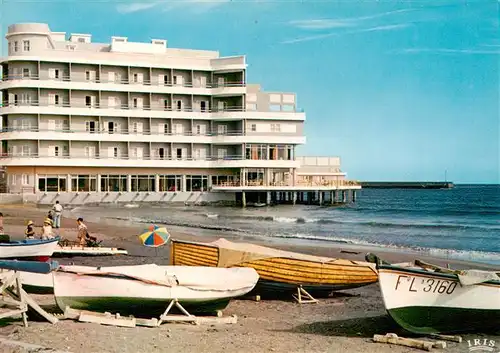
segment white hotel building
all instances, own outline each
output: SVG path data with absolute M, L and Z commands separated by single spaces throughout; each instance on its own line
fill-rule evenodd
M 203 201 L 234 200 L 236 193 L 256 191 L 327 190 L 351 188 L 340 169 L 340 159 L 332 158 L 309 164 L 321 164 L 329 169 L 319 177 L 313 169 L 300 173 L 300 159 L 295 155 L 296 146 L 305 143 L 303 131 L 305 113 L 297 109 L 295 93 L 262 92 L 259 85 L 247 85 L 245 56 L 220 57 L 218 51 L 208 51 L 168 48 L 166 40 L 154 39 L 149 43 L 129 42 L 126 37 L 112 37 L 110 44 L 93 43 L 91 34 L 71 34 L 52 32 L 46 23 L 12 24 L 6 36 L 8 43 L 8 56 L 0 61 L 2 76 L 0 84 L 3 100 L 0 108 L 1 164 L 6 168 L 7 188 L 10 193 L 23 193 L 40 203 L 52 203 L 56 198 L 64 203 L 152 201 L 198 202 Z

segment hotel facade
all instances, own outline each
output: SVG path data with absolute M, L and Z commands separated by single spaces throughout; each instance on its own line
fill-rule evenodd
M 52 203 L 56 198 L 64 203 L 155 201 L 174 202 L 233 201 L 236 193 L 258 191 L 313 189 L 321 188 L 330 190 L 356 187 L 346 181 L 337 157 L 312 158 L 296 156 L 296 147 L 306 142 L 304 131 L 305 112 L 298 110 L 295 93 L 263 92 L 259 85 L 246 84 L 246 56 L 221 57 L 218 52 L 169 48 L 165 39 L 154 39 L 149 43 L 129 42 L 126 37 L 112 37 L 110 44 L 93 43 L 91 34 L 71 34 L 52 32 L 47 24 L 30 23 L 10 25 L 6 36 L 8 43 L 8 56 L 1 61 L 2 77 L 0 88 L 2 93 L 1 118 L 1 164 L 5 167 L 7 192 L 29 195 L 28 199 L 42 203 Z

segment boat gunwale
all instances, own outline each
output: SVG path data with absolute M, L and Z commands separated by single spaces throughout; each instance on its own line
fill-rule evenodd
M 0 247 L 6 247 L 4 248 L 19 246 L 37 246 L 49 244 L 57 241 L 58 242 L 60 241 L 60 237 L 54 237 L 56 238 L 48 239 L 36 239 L 36 241 L 31 240 L 30 242 L 20 241 L 4 243 L 0 243 Z
M 377 270 L 373 268 L 371 262 L 352 260 L 340 258 L 331 258 L 331 261 L 324 262 L 315 260 L 311 260 L 299 259 L 293 257 L 275 256 L 269 256 L 264 258 L 251 260 L 252 261 L 246 261 L 245 264 L 249 264 L 255 261 L 263 260 L 278 259 L 284 259 L 291 260 L 303 263 L 311 263 L 323 265 L 327 264 L 330 265 L 342 266 L 351 267 L 360 267 L 364 268 L 369 269 L 377 276 Z M 209 243 L 202 243 L 190 241 L 171 239 L 172 244 L 173 244 L 172 248 L 175 255 L 175 243 L 194 245 L 201 247 L 211 248 L 217 250 L 217 259 L 219 256 L 219 250 L 220 248 L 216 246 Z M 340 261 L 350 262 L 345 264 L 336 264 L 335 261 Z M 318 256 L 306 254 L 298 253 L 299 254 L 314 257 Z M 285 250 L 275 249 L 281 251 Z
M 446 273 L 438 272 L 431 272 L 424 269 L 410 268 L 406 268 L 397 266 L 387 265 L 378 265 L 377 268 L 379 273 L 392 273 L 396 272 L 397 273 L 409 273 L 416 276 L 421 277 L 425 276 L 428 277 L 433 277 L 444 278 L 455 281 L 460 282 L 457 274 Z M 485 285 L 489 286 L 500 287 L 500 281 L 494 280 L 489 280 L 484 282 L 475 284 L 473 285 Z

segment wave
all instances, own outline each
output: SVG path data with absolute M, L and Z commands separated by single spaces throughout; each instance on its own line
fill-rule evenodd
M 347 244 L 368 247 L 368 248 L 375 247 L 393 250 L 417 252 L 440 258 L 450 258 L 458 260 L 481 262 L 492 264 L 500 264 L 500 253 L 496 252 L 490 252 L 474 250 L 468 250 L 450 249 L 430 247 L 414 246 L 405 246 L 393 244 L 389 244 L 374 242 L 370 242 L 357 239 L 351 239 L 333 236 L 320 236 L 302 233 L 293 233 L 289 234 L 276 233 L 266 235 L 275 238 L 320 241 L 343 244 Z
M 441 216 L 452 216 L 475 215 L 485 216 L 492 215 L 500 215 L 500 209 L 496 206 L 482 206 L 470 207 L 470 205 L 462 205 L 465 207 L 461 209 L 453 208 L 454 209 L 439 208 L 426 207 L 425 209 L 421 208 L 379 208 L 366 206 L 362 207 L 344 207 L 343 210 L 347 210 L 351 212 L 386 214 L 409 214 L 413 215 L 417 214 Z
M 218 225 L 213 225 L 194 223 L 174 221 L 163 219 L 150 219 L 138 218 L 116 217 L 108 217 L 108 219 L 129 221 L 138 223 L 143 224 L 156 224 L 169 225 L 188 228 L 192 228 L 223 231 L 230 232 L 246 233 L 250 233 L 250 231 L 242 229 L 224 226 Z
M 397 228 L 430 229 L 473 230 L 493 230 L 500 231 L 500 227 L 479 225 L 456 224 L 444 223 L 405 223 L 376 221 L 354 221 L 324 218 L 289 217 L 279 216 L 265 216 L 243 215 L 231 215 L 209 214 L 204 214 L 205 217 L 215 219 L 226 219 L 253 220 L 274 222 L 281 223 L 295 223 L 302 224 L 309 223 L 328 224 L 351 225 L 356 225 L 383 228 Z

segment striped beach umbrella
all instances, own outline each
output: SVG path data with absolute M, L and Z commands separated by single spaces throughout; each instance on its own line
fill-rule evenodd
M 140 235 L 139 234 L 139 238 L 142 244 L 149 247 L 158 247 L 163 245 L 169 241 L 170 235 L 165 227 L 161 227 L 154 225 L 152 225 Z

